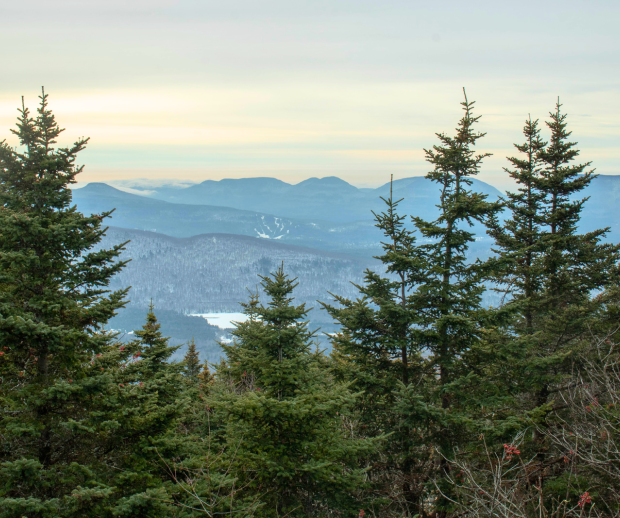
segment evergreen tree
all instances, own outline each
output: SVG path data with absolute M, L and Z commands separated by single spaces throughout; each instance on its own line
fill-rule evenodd
M 500 256 L 498 277 L 508 278 L 511 299 L 508 305 L 515 313 L 516 320 L 513 327 L 514 341 L 522 350 L 516 351 L 512 378 L 517 379 L 515 405 L 522 426 L 536 426 L 535 440 L 523 443 L 524 454 L 537 453 L 536 483 L 541 487 L 548 488 L 547 479 L 563 494 L 563 484 L 559 482 L 566 467 L 554 462 L 554 452 L 550 449 L 544 429 L 562 414 L 562 405 L 554 404 L 571 384 L 568 380 L 579 367 L 579 350 L 588 344 L 588 335 L 605 313 L 609 304 L 614 307 L 614 290 L 606 291 L 618 283 L 619 246 L 601 243 L 609 229 L 601 229 L 583 234 L 579 233 L 578 225 L 586 198 L 578 198 L 580 192 L 588 186 L 594 177 L 589 163 L 575 164 L 579 153 L 575 142 L 571 142 L 565 114 L 561 114 L 559 100 L 547 124 L 551 134 L 548 144 L 542 143 L 535 123 L 527 122 L 525 129 L 527 143 L 516 147 L 525 155 L 523 159 L 510 158 L 515 168 L 510 174 L 517 182 L 521 194 L 509 195 L 508 209 L 512 212 L 502 228 L 496 223 L 493 233 L 499 247 Z
M 102 220 L 111 214 L 84 216 L 71 205 L 71 186 L 82 169 L 75 164 L 77 155 L 89 140 L 80 138 L 72 147 L 55 149 L 54 145 L 61 131 L 48 106 L 48 96 L 44 92 L 35 118 L 23 104 L 15 133 L 21 146 L 15 149 L 3 142 L 0 147 L 0 337 L 4 353 L 0 359 L 0 403 L 2 410 L 0 421 L 0 480 L 0 516 L 64 516 L 83 515 L 85 508 L 96 514 L 101 502 L 107 500 L 114 491 L 114 487 L 95 481 L 92 453 L 82 446 L 93 433 L 85 424 L 101 392 L 107 391 L 110 376 L 91 365 L 92 358 L 109 348 L 114 337 L 101 329 L 124 303 L 125 290 L 110 293 L 105 290 L 110 278 L 126 264 L 117 260 L 124 245 L 119 245 L 110 250 L 90 250 L 99 242 L 104 231 Z
M 574 164 L 579 153 L 575 143 L 568 140 L 571 134 L 567 129 L 566 115 L 561 113 L 559 101 L 547 124 L 551 132 L 549 144 L 542 142 L 536 123 L 528 121 L 524 130 L 528 142 L 516 148 L 526 156 L 522 159 L 510 158 L 516 170 L 509 172 L 519 185 L 519 194 L 508 194 L 510 215 L 502 229 L 496 221 L 492 234 L 498 243 L 502 267 L 498 276 L 508 280 L 511 297 L 510 304 L 517 308 L 521 321 L 516 328 L 518 337 L 529 336 L 525 343 L 527 354 L 523 366 L 522 378 L 534 397 L 530 402 L 530 408 L 546 405 L 555 385 L 572 370 L 571 351 L 579 344 L 579 337 L 586 331 L 588 320 L 600 310 L 604 299 L 593 294 L 617 283 L 618 246 L 600 243 L 609 229 L 601 229 L 581 235 L 578 231 L 580 215 L 587 198 L 574 199 L 593 180 L 593 171 L 587 171 L 590 163 Z
M 486 201 L 487 197 L 470 189 L 472 178 L 478 174 L 482 161 L 490 154 L 476 154 L 474 148 L 478 140 L 485 135 L 475 131 L 474 126 L 480 118 L 472 116 L 473 104 L 466 96 L 462 105 L 464 114 L 459 123 L 454 137 L 441 133 L 437 135 L 441 143 L 426 151 L 426 160 L 435 167 L 426 177 L 440 185 L 439 217 L 432 223 L 413 217 L 416 228 L 427 243 L 419 245 L 419 252 L 425 259 L 425 271 L 419 277 L 419 287 L 412 296 L 412 306 L 417 310 L 420 320 L 418 338 L 419 346 L 427 357 L 425 391 L 420 392 L 412 384 L 403 389 L 400 408 L 412 428 L 419 427 L 421 421 L 429 424 L 418 432 L 422 437 L 422 444 L 435 446 L 439 451 L 438 471 L 430 475 L 442 492 L 434 505 L 437 516 L 445 516 L 449 506 L 449 489 L 444 479 L 449 471 L 448 459 L 452 458 L 456 449 L 466 447 L 482 423 L 476 423 L 486 403 L 483 378 L 484 365 L 480 361 L 487 326 L 492 325 L 497 316 L 482 307 L 482 295 L 485 290 L 484 282 L 488 279 L 489 265 L 478 261 L 467 261 L 467 250 L 476 237 L 470 228 L 475 222 L 486 225 L 501 208 L 500 203 Z
M 563 374 L 570 370 L 568 358 L 577 339 L 586 331 L 588 319 L 600 309 L 602 300 L 592 296 L 597 292 L 618 283 L 619 246 L 601 243 L 609 228 L 597 230 L 583 234 L 578 233 L 578 225 L 582 209 L 588 198 L 574 199 L 593 179 L 593 170 L 587 170 L 591 162 L 580 164 L 573 163 L 579 154 L 577 143 L 568 141 L 571 134 L 567 129 L 566 114 L 561 114 L 559 100 L 555 111 L 550 113 L 550 120 L 547 125 L 551 133 L 549 143 L 539 154 L 543 166 L 540 177 L 536 179 L 536 189 L 545 196 L 543 215 L 543 226 L 540 238 L 544 252 L 541 257 L 544 280 L 540 292 L 540 302 L 537 309 L 538 349 L 533 356 L 530 375 L 537 391 L 537 407 L 547 403 L 552 389 L 551 385 L 560 381 Z
M 169 360 L 171 356 L 181 346 L 171 346 L 168 344 L 169 338 L 163 336 L 160 330 L 161 326 L 158 321 L 154 313 L 154 307 L 151 302 L 147 313 L 146 322 L 140 330 L 135 331 L 136 339 L 131 343 L 140 350 L 141 358 L 140 366 L 144 376 L 149 377 L 155 377 L 170 367 Z M 182 364 L 176 364 L 175 371 L 182 372 Z
M 201 366 L 199 358 L 199 354 L 196 349 L 195 342 L 193 338 L 188 345 L 188 349 L 185 355 L 184 361 L 185 363 L 185 375 L 192 381 L 197 381 L 199 377 L 201 370 Z
M 531 117 L 526 120 L 523 130 L 526 142 L 514 145 L 521 155 L 507 158 L 514 168 L 503 168 L 517 184 L 517 192 L 506 192 L 506 196 L 501 200 L 509 215 L 503 221 L 497 216 L 493 216 L 489 223 L 489 235 L 495 239 L 497 248 L 493 250 L 497 255 L 491 260 L 495 290 L 503 294 L 501 311 L 506 315 L 502 331 L 489 338 L 491 348 L 496 352 L 501 348 L 503 352 L 489 359 L 491 364 L 486 371 L 487 383 L 495 382 L 497 389 L 504 393 L 507 399 L 494 408 L 493 429 L 489 430 L 485 439 L 491 447 L 496 440 L 498 448 L 523 430 L 523 388 L 530 383 L 530 373 L 526 367 L 537 347 L 537 330 L 535 324 L 541 308 L 541 291 L 546 278 L 542 260 L 545 250 L 542 240 L 546 195 L 537 188 L 543 167 L 540 155 L 546 144 L 541 137 L 537 119 L 532 122 Z
M 200 372 L 197 376 L 200 382 L 200 387 L 202 392 L 205 393 L 208 391 L 208 387 L 213 383 L 214 377 L 210 370 L 208 361 L 205 361 Z
M 352 383 L 361 393 L 356 402 L 359 433 L 373 438 L 388 434 L 381 452 L 377 452 L 367 461 L 375 465 L 371 475 L 374 488 L 385 497 L 373 503 L 382 515 L 390 509 L 398 513 L 420 514 L 422 508 L 425 490 L 422 482 L 429 470 L 428 449 L 415 448 L 420 445 L 411 438 L 411 431 L 395 408 L 400 387 L 422 377 L 424 363 L 417 338 L 420 319 L 416 308 L 412 307 L 411 295 L 420 282 L 419 276 L 425 269 L 425 262 L 417 247 L 413 233 L 404 226 L 405 216 L 400 216 L 397 211 L 400 200 L 394 201 L 390 187 L 390 198 L 384 199 L 386 211 L 375 215 L 376 226 L 383 231 L 386 241 L 382 243 L 384 254 L 376 258 L 385 265 L 387 277 L 370 270 L 366 271 L 364 285 L 357 287 L 362 297 L 354 301 L 332 294 L 339 305 L 321 304 L 340 325 L 343 331 L 332 338 L 333 346 L 332 361 L 335 372 L 341 380 Z M 396 493 L 383 489 L 395 483 L 399 489 Z
M 482 308 L 481 300 L 490 265 L 477 261 L 468 263 L 466 253 L 475 236 L 469 228 L 475 221 L 486 225 L 500 209 L 500 204 L 488 202 L 485 196 L 469 189 L 485 155 L 476 155 L 473 148 L 482 135 L 472 128 L 479 118 L 472 115 L 473 104 L 466 99 L 462 104 L 465 114 L 459 123 L 455 137 L 439 134 L 440 144 L 426 151 L 427 159 L 435 168 L 426 177 L 438 183 L 441 191 L 438 219 L 432 223 L 413 217 L 414 226 L 424 239 L 424 244 L 415 244 L 413 235 L 402 226 L 403 217 L 395 214 L 396 203 L 389 199 L 387 212 L 376 219 L 390 241 L 384 245 L 385 254 L 379 257 L 393 276 L 385 279 L 368 271 L 365 287 L 359 288 L 364 297 L 354 302 L 339 298 L 340 308 L 326 307 L 341 324 L 344 331 L 334 340 L 335 350 L 355 366 L 354 373 L 361 380 L 361 388 L 368 389 L 364 382 L 369 381 L 379 387 L 378 379 L 391 380 L 391 387 L 386 383 L 386 430 L 394 433 L 402 445 L 400 458 L 390 459 L 389 468 L 403 471 L 402 495 L 406 513 L 426 515 L 437 482 L 445 495 L 450 490 L 442 480 L 449 471 L 449 462 L 455 449 L 466 445 L 480 425 L 476 424 L 481 408 L 486 402 L 481 394 L 483 370 L 480 360 L 485 344 L 485 328 L 496 316 Z M 444 516 L 449 504 L 446 499 L 436 498 L 433 511 Z M 405 366 L 409 366 L 408 375 L 396 377 L 389 372 Z M 407 361 L 397 361 L 395 354 L 406 349 Z M 439 449 L 440 455 L 436 457 L 435 448 Z
M 525 156 L 508 158 L 515 169 L 503 168 L 518 185 L 517 193 L 507 192 L 503 203 L 504 207 L 510 211 L 510 217 L 502 223 L 497 217 L 493 218 L 489 232 L 499 246 L 500 264 L 496 281 L 504 287 L 511 301 L 519 301 L 522 308 L 521 313 L 523 321 L 516 325 L 525 329 L 526 334 L 532 335 L 534 315 L 536 311 L 536 297 L 540 292 L 544 277 L 544 271 L 539 261 L 544 249 L 541 240 L 544 207 L 546 194 L 536 189 L 541 177 L 542 165 L 540 154 L 547 144 L 541 138 L 537 120 L 533 121 L 529 118 L 526 122 L 523 131 L 526 141 L 522 144 L 515 144 L 515 148 Z
M 173 482 L 172 474 L 194 456 L 199 456 L 202 452 L 195 435 L 183 428 L 183 421 L 191 404 L 191 394 L 185 391 L 183 372 L 184 364 L 170 361 L 172 354 L 180 347 L 168 345 L 168 338 L 163 337 L 151 304 L 142 329 L 135 331 L 136 339 L 124 344 L 117 344 L 109 359 L 115 390 L 106 397 L 102 413 L 108 421 L 113 419 L 115 423 L 113 433 L 102 435 L 102 445 L 108 453 L 105 458 L 106 463 L 115 469 L 114 477 L 110 482 L 117 488 L 114 514 L 125 516 L 170 516 L 171 508 L 163 502 L 184 501 L 186 497 Z
M 339 511 L 345 516 L 356 516 L 359 510 L 352 495 L 362 482 L 362 470 L 348 467 L 358 455 L 372 446 L 369 442 L 348 437 L 343 428 L 343 415 L 356 398 L 345 385 L 334 383 L 322 354 L 309 351 L 313 334 L 309 332 L 304 318 L 308 311 L 304 306 L 293 306 L 291 294 L 296 283 L 285 275 L 282 266 L 271 277 L 262 277 L 262 286 L 270 301 L 267 306 L 261 304 L 256 294 L 243 306 L 249 320 L 239 324 L 233 333 L 235 340 L 232 345 L 223 345 L 227 358 L 226 364 L 218 369 L 219 386 L 211 396 L 210 403 L 225 426 L 226 436 L 236 474 L 248 495 L 258 495 L 263 504 L 258 516 L 311 516 L 330 511 Z
M 545 247 L 544 263 L 547 281 L 545 288 L 549 296 L 555 298 L 556 307 L 560 298 L 570 295 L 579 299 L 588 296 L 590 290 L 600 288 L 607 274 L 594 266 L 606 257 L 604 251 L 611 251 L 609 247 L 605 250 L 595 246 L 609 229 L 601 229 L 581 236 L 577 232 L 577 227 L 586 198 L 578 200 L 570 199 L 589 185 L 593 178 L 593 170 L 587 170 L 591 162 L 580 164 L 573 163 L 580 153 L 576 148 L 577 143 L 568 141 L 571 134 L 567 129 L 566 115 L 560 112 L 561 106 L 558 99 L 555 112 L 550 113 L 551 120 L 546 123 L 551 132 L 549 145 L 540 150 L 539 156 L 544 166 L 537 181 L 537 188 L 546 195 L 546 204 L 544 213 L 545 233 L 543 238 Z
M 21 147 L 14 149 L 3 143 L 0 149 L 0 340 L 3 349 L 0 358 L 0 437 L 0 517 L 143 516 L 171 516 L 171 503 L 186 495 L 172 481 L 168 467 L 197 455 L 186 435 L 174 434 L 186 404 L 182 391 L 182 365 L 168 363 L 172 349 L 161 336 L 152 311 L 137 340 L 128 344 L 117 343 L 116 336 L 102 328 L 123 304 L 127 289 L 112 293 L 105 289 L 111 277 L 127 263 L 118 260 L 123 244 L 108 250 L 95 248 L 106 230 L 101 223 L 111 212 L 90 216 L 81 215 L 71 203 L 71 186 L 82 169 L 74 163 L 88 140 L 82 139 L 69 148 L 53 148 L 61 131 L 48 107 L 48 96 L 43 92 L 36 118 L 22 105 L 17 132 Z

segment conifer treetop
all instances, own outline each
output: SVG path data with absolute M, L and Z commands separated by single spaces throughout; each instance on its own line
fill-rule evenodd
M 10 131 L 19 138 L 19 146 L 26 149 L 11 148 L 4 140 L 1 147 L 2 160 L 7 162 L 0 190 L 0 203 L 9 208 L 25 211 L 58 210 L 68 208 L 71 203 L 71 192 L 68 187 L 76 182 L 76 176 L 82 172 L 84 166 L 76 166 L 76 155 L 86 147 L 90 138 L 80 138 L 70 147 L 55 148 L 58 136 L 64 131 L 57 123 L 54 115 L 49 107 L 48 96 L 42 87 L 42 93 L 39 97 L 40 103 L 35 117 L 31 116 L 29 109 L 25 106 L 23 97 L 16 128 Z M 9 195 L 9 191 L 22 193 L 21 200 Z
M 188 344 L 188 349 L 185 355 L 184 361 L 185 365 L 185 374 L 188 378 L 192 380 L 197 381 L 201 370 L 201 365 L 198 350 L 197 352 L 195 341 L 193 337 Z
M 141 329 L 134 332 L 136 338 L 133 342 L 140 346 L 142 357 L 142 365 L 144 370 L 154 373 L 166 368 L 166 364 L 173 353 L 181 347 L 179 346 L 169 346 L 169 337 L 164 337 L 160 329 L 161 325 L 157 319 L 154 310 L 154 306 L 151 301 L 147 312 L 146 321 Z
M 474 101 L 468 101 L 465 90 L 463 87 L 464 99 L 461 104 L 464 114 L 456 128 L 456 135 L 452 137 L 444 133 L 436 133 L 441 145 L 435 145 L 430 149 L 424 149 L 427 161 L 435 166 L 435 169 L 427 174 L 428 178 L 441 183 L 448 181 L 454 181 L 458 178 L 463 178 L 464 183 L 471 186 L 471 181 L 465 177 L 478 175 L 480 166 L 485 157 L 491 156 L 491 153 L 476 154 L 472 148 L 480 138 L 484 137 L 486 133 L 474 131 L 474 126 L 479 120 L 481 116 L 473 116 Z

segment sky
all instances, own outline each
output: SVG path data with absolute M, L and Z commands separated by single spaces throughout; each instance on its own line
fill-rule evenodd
M 452 133 L 461 115 L 463 86 L 481 118 L 477 128 L 488 134 L 479 141 L 478 150 L 494 154 L 484 162 L 479 178 L 500 188 L 509 188 L 506 157 L 514 155 L 513 143 L 523 141 L 521 130 L 528 115 L 546 121 L 559 95 L 584 161 L 591 161 L 599 174 L 620 174 L 620 1 L 537 1 L 297 0 L 108 0 L 104 2 L 23 0 L 0 3 L 1 82 L 0 87 L 0 138 L 15 143 L 10 134 L 23 95 L 29 108 L 35 109 L 42 84 L 50 95 L 50 105 L 65 132 L 60 145 L 88 135 L 92 140 L 79 159 L 86 166 L 80 182 L 152 180 L 161 182 L 268 176 L 295 183 L 310 177 L 338 176 L 355 185 L 369 187 L 387 183 L 392 173 L 395 178 L 424 175 L 429 169 L 423 150 L 437 144 L 436 132 Z

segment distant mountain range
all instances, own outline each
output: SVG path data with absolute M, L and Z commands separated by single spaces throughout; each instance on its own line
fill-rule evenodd
M 381 233 L 375 228 L 372 211 L 379 212 L 385 208 L 381 198 L 389 196 L 390 184 L 374 189 L 359 189 L 337 178 L 330 177 L 321 179 L 312 178 L 294 186 L 272 178 L 251 178 L 235 180 L 208 181 L 185 188 L 162 187 L 149 190 L 150 196 L 131 194 L 102 183 L 93 183 L 73 191 L 74 200 L 80 210 L 86 213 L 99 213 L 116 207 L 111 224 L 118 227 L 152 231 L 176 237 L 188 237 L 205 233 L 225 233 L 259 237 L 296 245 L 369 257 L 380 252 Z M 598 176 L 583 194 L 591 197 L 585 204 L 581 225 L 582 232 L 611 226 L 610 241 L 620 241 L 620 210 L 614 210 L 620 195 L 620 176 Z M 440 193 L 436 184 L 421 176 L 394 181 L 393 192 L 396 199 L 404 198 L 398 212 L 431 220 L 436 217 Z M 493 243 L 479 224 L 472 229 L 480 238 L 471 251 L 474 255 L 484 257 Z M 497 199 L 501 192 L 486 183 L 474 180 L 473 189 L 488 195 L 491 200 Z
M 316 218 L 312 221 L 289 218 L 251 211 L 219 206 L 179 204 L 144 197 L 119 190 L 102 183 L 92 183 L 83 188 L 74 190 L 72 199 L 83 213 L 98 213 L 115 208 L 110 224 L 119 227 L 156 232 L 174 237 L 189 237 L 206 233 L 228 233 L 255 237 L 326 250 L 340 251 L 369 256 L 376 252 L 381 235 L 371 220 L 346 223 L 329 222 Z
M 277 186 L 296 187 L 274 179 L 250 179 L 246 185 L 243 181 L 230 181 L 240 189 L 236 204 L 243 205 L 239 200 L 246 199 L 248 206 L 253 198 L 255 206 L 269 204 L 264 202 L 263 197 L 271 199 L 272 212 L 261 212 L 217 205 L 195 205 L 184 203 L 175 203 L 125 192 L 103 183 L 93 183 L 73 191 L 73 198 L 79 209 L 86 213 L 98 213 L 115 208 L 111 222 L 113 226 L 157 232 L 174 237 L 188 237 L 205 233 L 226 233 L 250 236 L 279 241 L 290 244 L 362 256 L 368 258 L 380 252 L 381 233 L 375 226 L 372 211 L 380 212 L 386 207 L 380 196 L 389 197 L 389 185 L 373 190 L 358 189 L 340 180 L 335 182 L 330 178 L 308 183 L 304 189 L 309 192 L 303 199 L 296 190 L 298 212 L 313 213 L 310 218 L 281 216 L 277 211 L 290 202 L 286 194 L 275 195 L 265 186 L 275 182 Z M 394 198 L 405 197 L 400 207 L 403 214 L 410 214 L 433 220 L 436 216 L 439 192 L 433 183 L 423 178 L 411 178 L 394 182 Z M 482 255 L 491 242 L 480 225 L 477 229 L 482 241 L 476 245 L 475 254 Z M 482 182 L 476 182 L 476 187 L 489 193 L 491 199 L 496 199 L 500 192 Z M 333 182 L 340 191 L 339 199 L 334 201 L 334 195 L 324 196 Z M 204 184 L 182 189 L 164 189 L 181 193 Z M 337 211 L 341 214 L 337 220 L 329 220 Z M 222 194 L 221 204 L 228 201 L 227 195 Z M 256 187 L 254 196 L 249 195 L 252 189 L 248 185 Z M 188 199 L 179 193 L 177 199 Z
M 220 353 L 215 343 L 222 331 L 186 314 L 239 311 L 239 303 L 248 299 L 247 289 L 255 289 L 259 282 L 258 274 L 267 275 L 284 261 L 286 271 L 300 280 L 295 300 L 316 307 L 316 299 L 328 299 L 327 291 L 355 298 L 358 292 L 350 282 L 361 283 L 365 268 L 380 268 L 379 263 L 371 257 L 380 253 L 382 236 L 374 224 L 372 211 L 382 211 L 384 206 L 380 198 L 389 196 L 389 184 L 376 189 L 358 189 L 337 178 L 310 179 L 294 186 L 271 178 L 250 178 L 239 180 L 210 181 L 184 188 L 164 187 L 150 189 L 150 196 L 131 194 L 102 183 L 94 183 L 73 191 L 73 199 L 83 213 L 99 213 L 116 208 L 102 247 L 130 240 L 123 257 L 132 259 L 127 268 L 112 279 L 112 288 L 131 286 L 130 306 L 109 323 L 112 328 L 127 332 L 142 326 L 146 307 L 152 300 L 162 320 L 162 329 L 177 345 L 194 336 L 203 355 L 215 360 Z M 608 240 L 620 241 L 620 212 L 616 205 L 620 195 L 620 176 L 599 176 L 584 193 L 591 198 L 586 202 L 580 227 L 582 232 L 612 226 Z M 395 199 L 405 198 L 399 207 L 401 213 L 431 219 L 436 217 L 439 192 L 435 183 L 417 177 L 394 181 L 393 188 Z M 493 242 L 480 227 L 472 229 L 479 235 L 470 250 L 471 258 L 489 256 Z M 334 330 L 334 324 L 324 312 L 315 309 L 311 315 L 312 324 L 320 326 L 326 331 Z M 501 193 L 487 184 L 475 180 L 473 188 L 496 200 Z M 486 303 L 494 303 L 490 292 Z
M 335 176 L 323 178 L 311 178 L 294 185 L 272 178 L 260 178 L 226 179 L 218 181 L 209 180 L 184 188 L 164 187 L 149 189 L 148 194 L 151 198 L 182 204 L 225 206 L 238 209 L 255 211 L 294 219 L 311 220 L 317 219 L 343 223 L 372 219 L 372 211 L 383 211 L 383 203 L 380 198 L 389 196 L 390 183 L 375 189 L 360 189 Z M 439 195 L 438 185 L 422 177 L 413 177 L 393 181 L 394 198 L 404 198 L 400 208 L 404 214 L 413 214 L 426 218 L 434 218 Z M 481 181 L 474 180 L 473 188 L 495 200 L 501 193 L 497 189 Z

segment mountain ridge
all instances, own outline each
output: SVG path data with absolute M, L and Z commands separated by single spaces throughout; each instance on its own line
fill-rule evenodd
M 374 247 L 372 254 L 379 242 L 380 234 L 370 219 L 362 222 L 340 223 L 325 221 L 317 218 L 312 221 L 281 217 L 249 210 L 244 210 L 221 206 L 180 204 L 154 199 L 121 191 L 105 184 L 96 184 L 91 187 L 87 186 L 73 191 L 73 201 L 81 212 L 99 214 L 114 209 L 110 224 L 116 227 L 156 232 L 170 236 L 180 238 L 212 233 L 244 235 L 285 242 L 292 245 L 305 246 L 310 248 L 344 252 L 356 248 L 363 250 L 370 246 Z
M 236 201 L 242 208 L 226 206 L 227 196 L 218 196 L 215 205 L 180 203 L 126 192 L 103 183 L 93 183 L 73 191 L 74 200 L 80 210 L 86 213 L 102 213 L 116 207 L 110 224 L 116 227 L 152 231 L 180 238 L 212 233 L 244 235 L 279 241 L 292 245 L 368 257 L 380 253 L 382 236 L 375 226 L 372 212 L 382 212 L 386 207 L 380 197 L 387 198 L 392 187 L 395 200 L 403 198 L 398 208 L 399 213 L 432 221 L 436 218 L 439 193 L 436 184 L 421 177 L 404 178 L 369 191 L 356 188 L 336 177 L 312 178 L 302 182 L 302 189 L 309 189 L 309 193 L 291 199 L 268 188 L 269 196 L 260 194 L 258 184 L 297 187 L 273 178 L 256 178 L 215 182 L 209 180 L 207 185 L 217 185 L 221 188 L 232 185 L 245 185 Z M 618 241 L 620 237 L 620 211 L 614 211 L 620 192 L 620 175 L 608 175 L 596 177 L 582 195 L 591 197 L 584 205 L 580 233 L 600 228 L 612 227 L 606 241 Z M 484 254 L 492 244 L 482 224 L 476 224 L 471 230 L 483 241 L 475 244 L 475 254 Z M 293 218 L 277 213 L 284 205 L 299 207 L 311 217 L 305 218 Z M 501 193 L 484 182 L 475 181 L 472 189 L 488 194 L 491 199 L 497 199 Z M 329 220 L 333 207 L 347 216 Z M 269 212 L 256 211 L 251 207 L 253 199 L 254 206 L 263 205 Z M 323 189 L 337 193 L 330 196 L 322 194 Z M 405 224 L 412 225 L 407 217 Z
M 344 223 L 372 219 L 371 210 L 380 210 L 380 197 L 389 195 L 390 181 L 374 189 L 360 189 L 335 176 L 320 178 L 309 178 L 296 184 L 290 184 L 273 178 L 265 177 L 238 179 L 208 180 L 185 188 L 173 189 L 153 189 L 149 197 L 176 203 L 199 205 L 221 205 L 234 208 L 274 213 L 281 217 L 297 219 L 312 219 L 320 215 L 321 219 L 340 223 Z M 417 210 L 415 202 L 428 201 L 434 198 L 439 199 L 439 188 L 435 183 L 422 176 L 394 180 L 391 184 L 397 199 L 404 198 L 403 206 L 405 213 Z M 473 188 L 495 199 L 501 195 L 500 191 L 482 181 L 473 179 Z M 429 215 L 435 212 L 435 203 L 426 203 L 421 212 Z

